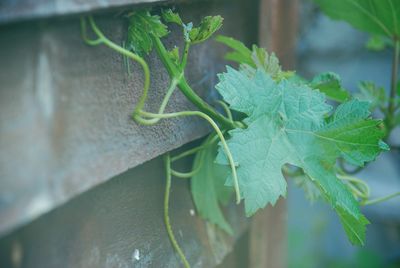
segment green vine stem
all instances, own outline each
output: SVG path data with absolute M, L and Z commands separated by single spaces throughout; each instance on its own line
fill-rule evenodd
M 228 106 L 224 101 L 220 100 L 216 101 L 216 103 L 218 103 L 224 110 L 226 114 L 229 119 L 229 120 L 233 122 L 233 117 L 231 112 Z
M 238 180 L 237 176 L 235 163 L 229 148 L 223 135 L 217 124 L 213 120 L 213 119 L 204 113 L 199 111 L 184 111 L 172 113 L 160 114 L 156 114 L 142 111 L 142 115 L 152 118 L 170 118 L 192 116 L 198 116 L 206 120 L 213 127 L 217 134 L 220 140 L 223 147 L 231 169 L 234 187 L 236 195 L 236 203 L 239 204 L 241 199 Z
M 159 109 L 158 114 L 160 114 L 164 113 L 164 111 L 172 94 L 176 88 L 178 80 L 174 78 L 175 79 L 172 79 L 171 83 L 163 100 Z M 144 125 L 152 125 L 157 123 L 161 118 L 159 118 L 145 119 L 139 116 L 136 116 L 136 109 L 132 115 L 135 120 Z M 138 111 L 139 115 L 143 115 L 143 111 L 141 110 Z M 146 96 L 145 101 L 147 97 L 148 96 Z
M 178 86 L 184 95 L 201 111 L 209 116 L 222 125 L 225 129 L 243 128 L 244 127 L 243 123 L 239 122 L 233 122 L 227 118 L 220 114 L 215 111 L 215 109 L 205 102 L 196 93 L 188 84 L 184 76 L 182 76 L 178 83 Z M 175 65 L 168 56 L 167 50 L 161 42 L 160 38 L 153 36 L 153 42 L 155 46 L 157 52 L 167 71 L 171 77 L 177 77 L 181 72 L 180 68 Z M 182 63 L 186 64 L 184 61 Z
M 394 128 L 395 124 L 394 121 L 395 111 L 397 107 L 396 98 L 396 91 L 398 72 L 399 57 L 400 49 L 400 41 L 396 39 L 394 39 L 394 49 L 392 65 L 391 84 L 389 100 L 388 109 L 387 120 L 388 118 L 388 134 L 390 134 L 390 131 Z
M 184 178 L 184 179 L 193 177 L 200 169 L 201 167 L 201 165 L 198 165 L 195 169 L 189 172 L 180 172 L 173 169 L 171 169 L 171 174 L 176 177 L 180 178 Z
M 181 65 L 181 70 L 184 70 L 186 66 L 189 52 L 190 44 L 190 42 L 189 41 L 185 41 L 185 45 L 183 53 L 181 62 L 180 67 Z
M 348 185 L 353 193 L 354 194 L 364 200 L 368 199 L 370 195 L 370 189 L 367 183 L 360 179 L 353 176 L 345 175 L 344 174 L 340 175 L 338 173 L 337 177 L 342 180 L 348 182 L 347 186 Z
M 98 39 L 92 40 L 87 37 L 86 26 L 86 22 L 84 18 L 81 18 L 81 27 L 82 37 L 85 42 L 89 45 L 96 45 L 103 44 L 107 46 L 117 52 L 139 63 L 143 70 L 144 74 L 144 78 L 143 93 L 139 100 L 139 101 L 135 108 L 134 115 L 135 119 L 139 119 L 135 117 L 137 117 L 138 111 L 142 110 L 143 107 L 147 98 L 148 91 L 150 86 L 150 71 L 148 66 L 145 60 L 141 57 L 131 52 L 116 44 L 104 36 L 104 35 L 97 26 L 92 16 L 88 16 L 89 25 L 90 25 L 93 31 L 97 35 Z
M 182 262 L 186 268 L 190 268 L 190 265 L 176 239 L 174 234 L 170 223 L 169 212 L 169 203 L 170 197 L 171 179 L 172 178 L 171 171 L 171 159 L 169 153 L 167 153 L 164 158 L 166 173 L 166 183 L 164 199 L 164 220 L 169 238 L 175 250 L 178 254 Z
M 202 145 L 197 147 L 196 147 L 186 151 L 176 156 L 172 157 L 171 156 L 171 161 L 174 162 L 179 160 L 185 157 L 190 155 L 195 154 L 200 151 L 206 148 L 206 146 Z

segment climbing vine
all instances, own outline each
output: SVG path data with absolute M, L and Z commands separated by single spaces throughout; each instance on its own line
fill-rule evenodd
M 239 41 L 225 36 L 217 36 L 216 40 L 232 49 L 225 58 L 239 64 L 238 70 L 228 66 L 226 72 L 218 75 L 219 81 L 215 88 L 223 98 L 217 102 L 224 112 L 220 112 L 200 98 L 186 80 L 185 73 L 189 51 L 193 46 L 210 38 L 222 25 L 222 16 L 206 16 L 197 27 L 190 23 L 184 23 L 179 14 L 169 9 L 161 10 L 161 16 L 153 14 L 148 10 L 135 11 L 125 14 L 129 21 L 127 40 L 120 46 L 106 37 L 96 24 L 92 16 L 81 18 L 82 37 L 86 44 L 93 46 L 104 45 L 124 56 L 126 63 L 128 59 L 139 63 L 144 73 L 143 92 L 132 114 L 133 120 L 141 125 L 153 125 L 161 120 L 178 117 L 197 116 L 208 122 L 214 128 L 201 145 L 175 156 L 165 155 L 166 186 L 164 204 L 164 220 L 169 238 L 185 267 L 190 267 L 183 250 L 177 242 L 172 229 L 168 212 L 172 177 L 190 178 L 192 195 L 198 214 L 232 235 L 233 230 L 221 211 L 221 205 L 227 204 L 234 193 L 237 204 L 244 200 L 246 215 L 251 216 L 259 209 L 276 202 L 281 196 L 286 197 L 286 181 L 284 177 L 291 178 L 304 189 L 308 198 L 326 200 L 336 212 L 350 241 L 357 245 L 364 245 L 366 224 L 370 223 L 361 212 L 358 206 L 377 203 L 400 194 L 370 200 L 370 189 L 366 183 L 352 174 L 364 167 L 365 163 L 372 161 L 383 151 L 389 150 L 387 139 L 391 131 L 399 124 L 399 99 L 392 90 L 388 99 L 373 83 L 363 83 L 359 100 L 342 87 L 339 77 L 332 73 L 324 73 L 308 81 L 292 72 L 282 70 L 277 57 L 254 45 L 250 49 Z M 143 110 L 150 88 L 150 70 L 144 57 L 154 49 L 170 76 L 170 83 L 157 113 Z M 165 114 L 165 109 L 172 94 L 177 88 L 199 109 L 192 111 L 179 111 Z M 168 51 L 161 40 L 169 33 L 166 24 L 175 23 L 181 27 L 184 40 L 182 54 L 177 46 Z M 174 162 L 194 154 L 193 169 L 186 173 L 173 169 Z M 398 43 L 397 32 L 393 36 L 395 51 L 393 80 L 397 82 Z M 371 118 L 371 110 L 378 107 L 383 110 L 385 117 L 382 121 Z M 336 109 L 327 103 L 327 98 L 338 103 Z M 345 168 L 349 164 L 358 167 L 350 171 Z M 317 1 L 323 6 L 330 1 Z

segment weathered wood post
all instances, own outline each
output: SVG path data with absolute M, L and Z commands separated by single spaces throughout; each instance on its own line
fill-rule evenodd
M 251 223 L 250 240 L 250 267 L 265 268 L 271 268 L 286 267 L 287 250 L 286 225 L 287 216 L 286 211 L 286 200 L 280 199 L 274 207 L 269 206 L 257 213 Z M 298 11 L 298 0 L 260 0 L 259 19 L 259 40 L 260 46 L 268 48 L 269 51 L 276 53 L 280 60 L 283 68 L 288 69 L 294 68 L 295 60 L 295 45 L 297 29 Z

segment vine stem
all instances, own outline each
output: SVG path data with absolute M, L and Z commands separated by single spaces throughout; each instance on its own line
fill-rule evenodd
M 393 198 L 397 196 L 400 196 L 400 192 L 396 192 L 396 193 L 391 194 L 383 197 L 374 199 L 367 201 L 363 202 L 362 205 L 371 205 L 383 202 Z
M 130 51 L 118 45 L 107 38 L 101 31 L 97 26 L 92 16 L 88 16 L 88 20 L 93 32 L 97 35 L 98 39 L 94 40 L 89 40 L 86 35 L 86 23 L 83 17 L 81 19 L 82 37 L 87 44 L 92 45 L 96 45 L 103 44 L 125 56 L 139 63 L 143 70 L 144 74 L 144 78 L 143 93 L 139 100 L 139 101 L 135 108 L 134 114 L 136 114 L 142 109 L 147 98 L 148 91 L 150 86 L 150 71 L 148 65 L 144 59 L 138 55 L 133 53 Z
M 221 141 L 223 147 L 226 155 L 228 159 L 229 164 L 231 168 L 232 175 L 234 187 L 236 195 L 236 203 L 239 205 L 241 198 L 237 176 L 235 164 L 232 155 L 224 137 L 223 134 L 216 123 L 215 123 L 211 117 L 204 113 L 199 111 L 184 111 L 172 113 L 158 114 L 151 113 L 142 111 L 142 115 L 153 118 L 170 118 L 186 116 L 198 116 L 206 120 L 213 127 Z
M 194 154 L 203 149 L 207 147 L 203 145 L 200 146 L 196 147 L 195 147 L 184 152 L 180 154 L 173 157 L 171 157 L 171 161 L 174 162 L 183 158 L 190 155 Z
M 216 112 L 214 108 L 213 108 L 199 97 L 196 93 L 188 84 L 184 76 L 178 81 L 178 87 L 187 98 L 201 111 L 209 116 L 222 125 L 225 129 L 243 128 L 244 127 L 243 123 L 239 122 L 233 122 L 227 118 L 220 114 Z M 159 37 L 153 36 L 153 42 L 157 52 L 167 71 L 171 77 L 175 77 L 182 72 L 171 60 L 168 55 L 167 51 Z
M 216 101 L 216 103 L 218 103 L 224 110 L 229 120 L 233 122 L 233 117 L 231 112 L 228 106 L 224 101 L 220 100 Z
M 355 185 L 354 187 L 358 187 L 356 189 L 359 193 L 359 196 L 365 199 L 366 199 L 369 197 L 370 193 L 370 189 L 367 183 L 360 179 L 352 176 L 344 175 L 339 175 L 338 173 L 337 177 L 342 180 L 347 181 Z M 360 190 L 362 192 L 359 192 Z M 349 185 L 351 185 L 350 183 Z
M 400 41 L 396 39 L 394 41 L 394 49 L 392 65 L 391 84 L 389 99 L 387 119 L 388 119 L 388 126 L 389 130 L 388 133 L 390 133 L 390 131 L 394 126 L 394 116 L 396 108 L 396 89 L 397 83 L 398 69 L 399 59 L 400 45 Z
M 171 157 L 171 161 L 174 162 L 181 159 L 185 157 L 196 153 L 206 148 L 215 141 L 218 137 L 218 135 L 210 135 L 208 139 L 207 137 L 207 142 L 197 147 L 195 147 L 173 157 Z
M 181 64 L 181 66 L 180 64 L 182 70 L 184 70 L 186 66 L 187 62 L 188 55 L 189 53 L 190 43 L 189 41 L 185 41 L 185 45 L 182 57 Z
M 183 178 L 184 179 L 193 177 L 200 169 L 201 166 L 197 167 L 195 167 L 197 168 L 189 172 L 180 172 L 172 169 L 171 172 L 172 175 L 179 178 Z
M 169 212 L 169 202 L 170 198 L 171 180 L 172 177 L 171 172 L 171 159 L 169 153 L 167 153 L 164 158 L 166 173 L 166 183 L 164 199 L 164 220 L 169 238 L 175 250 L 178 254 L 182 262 L 186 268 L 190 268 L 190 265 L 176 239 L 174 234 L 170 223 Z
M 158 115 L 164 113 L 167 104 L 172 94 L 176 88 L 178 80 L 178 79 L 173 78 L 166 94 L 163 99 L 160 107 L 158 111 Z M 133 118 L 138 122 L 144 125 L 152 125 L 158 122 L 161 118 L 158 118 L 146 119 L 138 115 L 143 115 L 144 110 L 139 110 L 137 113 L 135 109 L 132 115 Z M 146 95 L 145 99 L 146 101 L 147 97 Z

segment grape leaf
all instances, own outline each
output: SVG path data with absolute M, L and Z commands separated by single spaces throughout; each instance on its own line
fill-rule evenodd
M 227 46 L 233 49 L 233 52 L 229 52 L 225 54 L 225 59 L 230 60 L 236 62 L 240 64 L 248 64 L 251 66 L 255 67 L 255 65 L 251 57 L 252 51 L 246 47 L 243 43 L 233 38 L 225 36 L 219 35 L 218 35 L 215 40 L 226 45 Z
M 372 111 L 376 109 L 378 107 L 384 107 L 387 98 L 386 97 L 385 89 L 382 87 L 378 87 L 375 83 L 368 81 L 361 81 L 358 86 L 359 86 L 359 91 L 360 92 L 355 95 L 358 99 L 363 100 L 370 102 L 370 110 Z
M 330 99 L 339 102 L 343 102 L 349 99 L 350 95 L 348 91 L 344 89 L 341 85 L 341 80 L 338 75 L 332 72 L 326 72 L 328 73 L 323 73 L 318 75 L 314 77 L 310 84 L 310 87 L 317 89 L 324 93 Z
M 191 190 L 194 202 L 199 215 L 203 218 L 215 224 L 232 236 L 233 231 L 230 225 L 226 220 L 220 208 L 219 203 L 226 205 L 230 199 L 233 192 L 232 187 L 228 187 L 224 185 L 225 180 L 228 174 L 229 167 L 224 166 L 214 163 L 218 147 L 216 142 L 213 143 L 198 153 L 196 155 L 193 166 L 195 170 L 200 164 L 200 168 L 191 179 Z
M 189 36 L 190 40 L 192 44 L 195 44 L 200 43 L 208 39 L 215 32 L 222 26 L 223 18 L 220 16 L 207 16 L 203 18 L 198 27 L 194 27 L 190 29 Z
M 131 50 L 140 55 L 148 54 L 152 50 L 153 46 L 153 41 L 151 35 L 156 36 L 160 38 L 168 34 L 167 26 L 160 21 L 160 17 L 156 15 L 152 15 L 147 11 L 143 10 L 141 11 L 136 11 L 128 15 L 129 17 L 128 35 L 127 42 L 127 49 Z
M 240 69 L 247 73 L 248 76 L 254 76 L 257 68 L 261 68 L 271 76 L 275 80 L 279 80 L 293 76 L 295 72 L 289 71 L 283 71 L 280 65 L 279 60 L 274 53 L 269 54 L 264 48 L 260 48 L 255 45 L 252 46 L 252 50 L 248 49 L 243 43 L 230 37 L 220 35 L 215 40 L 226 45 L 234 50 L 233 52 L 229 52 L 225 55 L 225 59 L 240 63 Z
M 363 244 L 365 237 L 365 226 L 368 222 L 359 210 L 358 204 L 348 189 L 336 176 L 334 166 L 338 157 L 343 157 L 352 163 L 360 165 L 375 158 L 379 153 L 388 147 L 381 140 L 385 133 L 379 126 L 382 121 L 369 119 L 368 103 L 353 100 L 340 105 L 326 121 L 325 116 L 332 110 L 331 106 L 325 103 L 325 95 L 305 85 L 294 84 L 287 79 L 277 83 L 260 68 L 252 79 L 245 74 L 228 67 L 227 72 L 219 75 L 220 82 L 216 87 L 231 109 L 247 114 L 245 121 L 247 129 L 236 129 L 229 131 L 230 138 L 228 144 L 234 159 L 238 164 L 237 172 L 241 193 L 245 201 L 245 213 L 249 216 L 269 203 L 274 205 L 278 198 L 286 195 L 286 182 L 281 171 L 283 164 L 289 164 L 302 168 L 304 172 L 320 190 L 322 195 L 337 212 L 351 242 L 355 244 Z M 221 147 L 216 159 L 218 163 L 227 165 L 227 159 Z M 226 184 L 232 184 L 232 179 L 229 175 Z
M 391 0 L 339 0 L 341 1 L 333 0 L 314 0 L 328 16 L 334 19 L 346 21 L 354 27 L 360 30 L 368 32 L 372 34 L 388 36 L 392 38 L 400 36 L 400 2 Z
M 168 51 L 169 58 L 171 59 L 173 63 L 175 63 L 176 66 L 178 66 L 180 61 L 179 48 L 175 46 L 172 50 Z
M 183 25 L 183 23 L 181 19 L 179 14 L 174 12 L 170 9 L 165 9 L 167 10 L 162 10 L 162 16 L 163 20 L 167 23 L 175 23 L 179 25 Z

